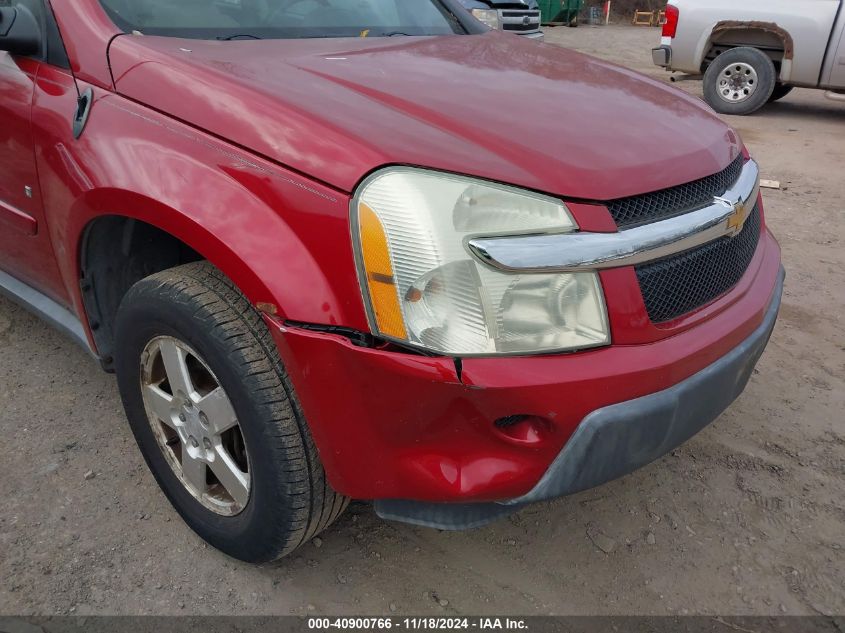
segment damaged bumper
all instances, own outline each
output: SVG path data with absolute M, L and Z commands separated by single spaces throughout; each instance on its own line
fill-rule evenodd
M 748 274 L 733 293 L 738 297 L 714 317 L 673 336 L 645 344 L 618 345 L 575 353 L 532 357 L 452 359 L 363 347 L 341 336 L 289 327 L 267 318 L 333 488 L 349 497 L 376 500 L 377 511 L 385 518 L 455 529 L 481 525 L 524 504 L 575 492 L 614 479 L 648 463 L 681 444 L 718 416 L 741 392 L 772 331 L 780 300 L 783 276 L 778 245 L 766 231 Z M 499 421 L 527 415 L 544 422 L 543 433 L 518 437 L 502 431 Z
M 376 512 L 383 518 L 443 529 L 467 529 L 480 526 L 516 510 L 522 505 L 572 494 L 592 488 L 627 474 L 665 455 L 691 438 L 714 420 L 742 393 L 773 332 L 781 301 L 783 278 L 782 272 L 763 322 L 747 339 L 725 356 L 689 378 L 663 391 L 599 409 L 587 416 L 538 483 L 526 495 L 497 503 L 473 504 L 435 504 L 398 500 L 376 500 Z

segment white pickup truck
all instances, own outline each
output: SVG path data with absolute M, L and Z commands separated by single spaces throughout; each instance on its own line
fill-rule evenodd
M 705 99 L 717 112 L 740 115 L 751 114 L 769 102 L 783 98 L 796 86 L 826 90 L 829 98 L 845 101 L 845 9 L 841 0 L 669 0 L 660 46 L 652 50 L 654 63 L 670 71 L 686 73 L 678 78 L 703 77 Z

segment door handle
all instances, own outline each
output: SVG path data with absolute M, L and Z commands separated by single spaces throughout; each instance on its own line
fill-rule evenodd
M 88 120 L 93 102 L 94 97 L 92 88 L 88 88 L 80 95 L 77 101 L 77 108 L 73 120 L 73 130 L 74 138 L 77 139 L 80 137 L 84 130 Z

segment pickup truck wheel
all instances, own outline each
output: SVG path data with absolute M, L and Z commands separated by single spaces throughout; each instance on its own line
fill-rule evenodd
M 708 104 L 719 113 L 735 115 L 747 115 L 756 111 L 768 102 L 775 88 L 777 77 L 773 62 L 766 54 L 755 48 L 747 47 L 739 47 L 728 50 L 717 57 L 709 66 L 704 76 L 704 96 Z
M 793 86 L 779 83 L 777 83 L 769 100 L 770 103 L 782 99 L 792 92 L 794 88 Z
M 332 524 L 348 505 L 348 499 L 331 490 L 308 428 L 265 322 L 233 284 L 212 265 L 201 261 L 158 273 L 135 284 L 121 302 L 116 321 L 116 366 L 120 390 L 130 425 L 145 459 L 162 490 L 188 525 L 207 542 L 234 558 L 250 562 L 269 562 L 285 556 Z

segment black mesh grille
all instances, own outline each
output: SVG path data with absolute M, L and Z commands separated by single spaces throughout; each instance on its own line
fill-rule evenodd
M 503 30 L 510 31 L 520 32 L 525 31 L 534 31 L 538 30 L 538 23 L 533 23 L 525 24 L 519 23 L 517 24 L 503 24 Z
M 620 229 L 630 228 L 634 226 L 657 221 L 685 213 L 711 202 L 713 197 L 722 195 L 738 180 L 744 164 L 744 158 L 741 154 L 734 162 L 721 172 L 697 181 L 644 195 L 625 198 L 610 202 L 607 206 Z
M 738 283 L 750 264 L 759 242 L 761 223 L 759 208 L 755 207 L 742 231 L 734 237 L 725 237 L 692 250 L 661 260 L 636 267 L 636 272 L 651 322 L 660 323 L 670 321 L 705 305 L 720 297 Z

